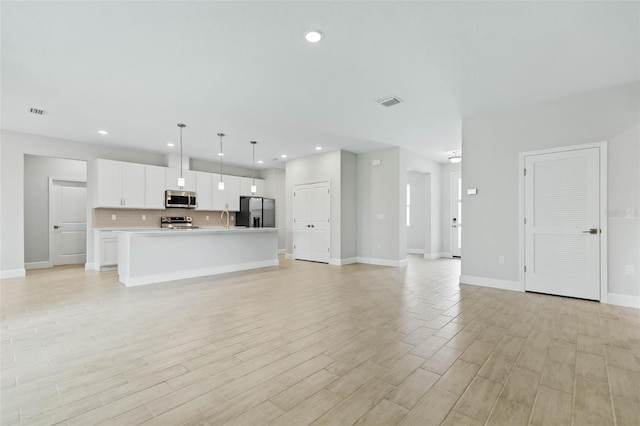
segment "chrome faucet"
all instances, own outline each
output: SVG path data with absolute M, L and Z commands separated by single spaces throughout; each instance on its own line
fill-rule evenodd
M 221 220 L 224 216 L 226 212 L 226 223 L 225 228 L 228 229 L 229 229 L 229 211 L 225 209 L 221 213 Z

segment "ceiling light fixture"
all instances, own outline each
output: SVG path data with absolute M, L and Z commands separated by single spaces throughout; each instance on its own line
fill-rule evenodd
M 98 133 L 102 135 L 108 135 L 108 131 L 104 130 L 98 130 Z
M 223 133 L 219 133 L 217 134 L 220 138 L 220 149 L 218 154 L 220 159 L 220 180 L 218 183 L 218 190 L 224 190 L 225 188 L 222 175 L 222 157 L 224 154 L 223 155 L 222 138 L 226 135 Z
M 279 157 L 283 158 L 287 158 L 287 154 L 281 154 L 281 156 Z
M 168 142 L 166 145 L 169 147 L 174 147 L 175 145 L 174 143 Z
M 305 39 L 310 43 L 316 43 L 322 40 L 323 36 L 323 33 L 317 30 L 312 30 L 305 33 Z
M 252 157 L 253 177 L 252 184 L 250 190 L 251 194 L 256 194 L 257 190 L 257 188 L 255 182 L 255 147 L 257 143 L 257 141 L 251 141 L 252 147 Z
M 461 162 L 462 158 L 458 153 L 457 155 L 457 151 L 453 151 L 453 156 L 452 156 L 448 158 L 451 163 L 456 164 Z
M 316 145 L 315 150 L 319 151 L 323 149 L 321 146 L 317 146 Z
M 260 164 L 263 164 L 263 160 L 258 160 L 259 165 Z
M 178 179 L 178 188 L 183 189 L 185 185 L 185 180 L 183 176 L 183 147 L 182 136 L 183 130 L 186 126 L 186 125 L 182 123 L 178 123 L 177 125 L 180 129 L 180 176 Z

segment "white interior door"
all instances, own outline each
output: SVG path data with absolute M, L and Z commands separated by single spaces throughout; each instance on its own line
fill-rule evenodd
M 86 213 L 87 209 L 86 198 L 86 183 L 60 180 L 50 180 L 49 216 L 50 220 L 50 260 L 53 265 L 74 264 L 84 263 L 86 259 Z
M 525 161 L 525 278 L 525 290 L 600 301 L 600 249 L 601 243 L 600 228 L 600 169 L 599 148 L 588 148 L 554 153 L 526 156 Z
M 293 206 L 294 214 L 294 226 L 293 238 L 295 259 L 329 263 L 330 253 L 329 249 L 330 233 L 330 198 L 328 181 L 313 184 L 295 185 Z
M 451 193 L 450 197 L 451 203 L 451 253 L 453 257 L 461 257 L 462 209 L 462 187 L 461 172 L 456 172 L 451 174 Z

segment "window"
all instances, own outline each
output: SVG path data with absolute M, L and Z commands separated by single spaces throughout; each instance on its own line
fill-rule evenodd
M 406 203 L 406 224 L 408 228 L 410 225 L 410 209 L 411 199 L 410 184 L 407 184 Z

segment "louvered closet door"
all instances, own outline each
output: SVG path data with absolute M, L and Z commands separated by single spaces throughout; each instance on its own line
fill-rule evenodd
M 600 183 L 599 148 L 591 148 L 556 153 L 526 156 L 525 161 L 526 172 L 525 183 L 525 266 L 525 290 L 530 291 L 595 300 L 600 300 Z

